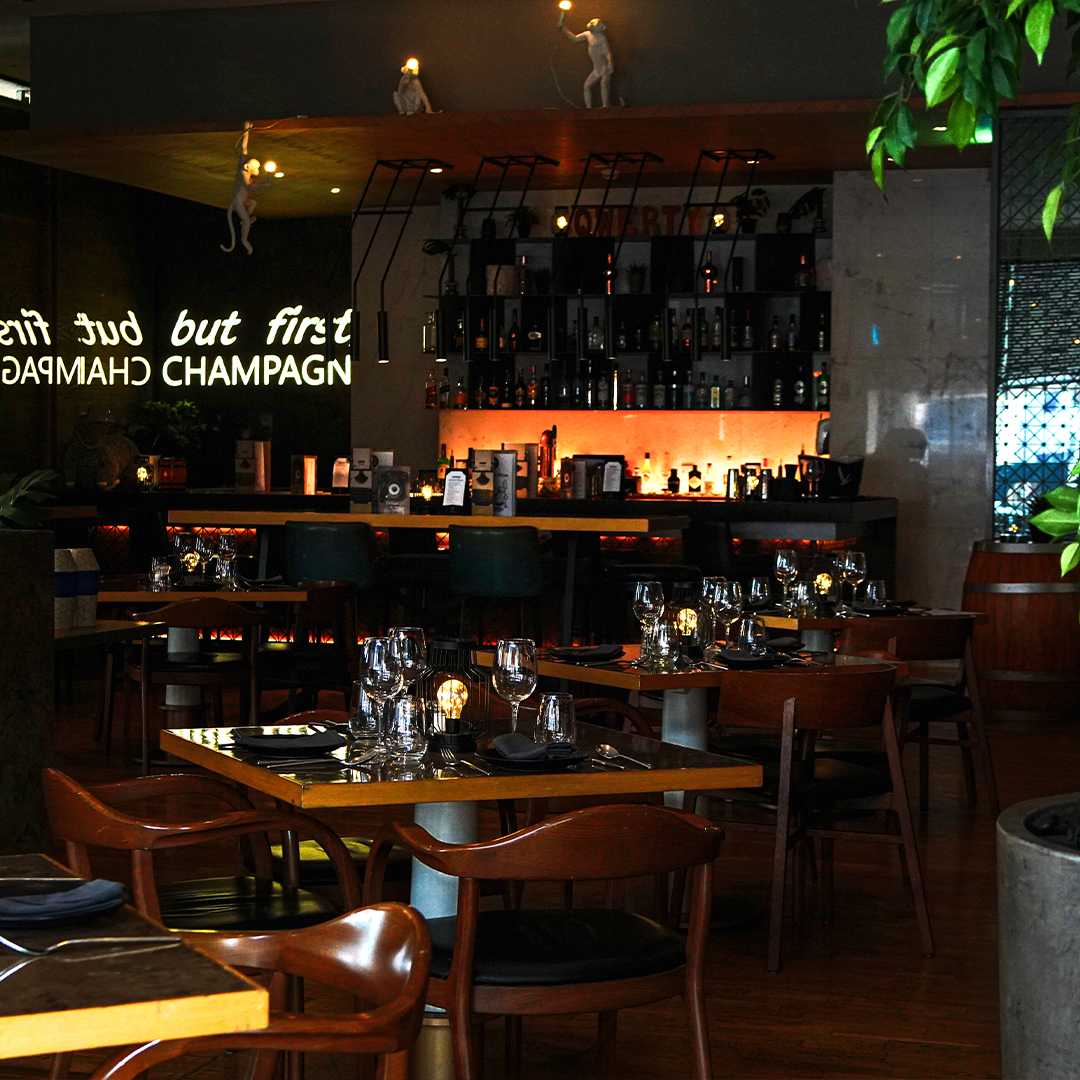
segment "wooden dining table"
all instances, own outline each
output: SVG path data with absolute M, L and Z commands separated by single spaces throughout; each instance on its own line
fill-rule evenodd
M 532 526 L 542 533 L 558 533 L 566 536 L 567 554 L 559 637 L 561 644 L 571 643 L 574 599 L 576 590 L 579 539 L 581 535 L 658 535 L 677 532 L 689 526 L 689 516 L 660 514 L 633 516 L 582 516 L 562 515 L 497 517 L 490 515 L 415 514 L 369 514 L 269 511 L 174 510 L 169 512 L 169 524 L 259 529 L 259 574 L 266 574 L 269 527 L 283 526 L 288 522 L 322 523 L 329 522 L 364 522 L 374 530 L 393 529 L 431 529 L 443 533 L 453 526 L 484 527 Z
M 796 616 L 770 610 L 765 612 L 743 612 L 758 616 L 768 629 L 786 630 L 798 635 L 808 650 L 815 652 L 828 652 L 834 648 L 836 634 L 857 620 L 866 616 L 860 614 L 850 615 L 830 615 Z M 960 611 L 949 609 L 913 608 L 909 616 L 891 616 L 896 618 L 915 617 L 950 617 L 967 616 L 973 618 L 977 623 L 988 621 L 986 613 Z
M 269 1021 L 268 990 L 184 943 L 176 934 L 177 945 L 162 942 L 74 945 L 30 962 L 5 977 L 3 973 L 27 957 L 0 944 L 0 1058 L 11 1058 L 266 1028 Z M 54 927 L 2 928 L 0 933 L 23 947 L 41 950 L 67 939 L 123 937 L 159 939 L 170 933 L 126 905 L 81 923 Z M 43 854 L 0 856 L 0 895 L 9 895 L 27 879 L 76 879 L 76 875 Z

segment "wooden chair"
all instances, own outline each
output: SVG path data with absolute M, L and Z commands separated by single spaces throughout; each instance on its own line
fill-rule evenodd
M 781 740 L 780 761 L 763 763 L 764 780 L 761 789 L 722 793 L 730 811 L 720 820 L 724 829 L 774 833 L 774 852 L 768 954 L 769 971 L 780 970 L 782 928 L 789 854 L 795 854 L 794 915 L 800 919 L 805 847 L 813 837 L 821 840 L 821 882 L 823 918 L 832 921 L 832 845 L 835 838 L 897 844 L 908 870 L 925 955 L 933 955 L 933 941 L 890 700 L 896 673 L 892 666 L 875 664 L 814 670 L 727 671 L 721 683 L 722 725 L 779 731 Z M 879 727 L 888 762 L 888 773 L 814 752 L 818 733 Z M 845 802 L 857 801 L 860 810 L 875 809 L 895 817 L 900 832 L 839 829 Z M 775 824 L 732 817 L 739 804 L 751 804 L 775 814 Z
M 422 916 L 410 907 L 389 903 L 362 908 L 315 927 L 270 934 L 187 934 L 184 940 L 216 960 L 250 973 L 275 973 L 270 985 L 271 1007 L 269 1026 L 255 1031 L 157 1041 L 119 1051 L 96 1069 L 90 1080 L 128 1080 L 161 1063 L 189 1054 L 223 1053 L 229 1051 L 302 1051 L 378 1055 L 380 1080 L 408 1080 L 409 1051 L 421 1028 L 431 957 L 430 936 Z M 315 1013 L 298 1011 L 287 996 L 284 976 L 321 983 L 352 995 L 357 1004 L 352 1012 Z M 258 1054 L 255 1077 L 273 1076 L 277 1053 Z
M 150 686 L 166 684 L 212 689 L 217 723 L 223 726 L 222 689 L 225 685 L 239 687 L 243 698 L 247 699 L 250 724 L 258 724 L 258 679 L 256 663 L 257 637 L 253 629 L 263 622 L 262 615 L 230 601 L 214 597 L 177 602 L 145 614 L 142 618 L 163 623 L 170 629 L 219 630 L 243 630 L 244 643 L 215 642 L 216 648 L 207 648 L 203 642 L 197 654 L 169 657 L 164 642 L 144 643 L 140 650 L 129 657 L 125 665 L 124 696 L 124 741 L 126 747 L 129 727 L 129 683 L 139 684 L 141 719 L 141 758 L 143 775 L 149 772 L 150 721 Z M 161 708 L 167 712 L 192 711 L 186 706 L 166 705 Z
M 655 740 L 656 736 L 653 726 L 641 711 L 628 703 L 616 699 L 595 697 L 597 698 L 575 698 L 575 712 L 577 719 L 606 726 L 610 726 L 622 731 L 627 731 L 631 734 Z
M 373 846 L 365 889 L 367 903 L 379 898 L 384 866 L 393 843 L 404 844 L 422 863 L 459 879 L 457 917 L 428 920 L 434 948 L 428 1002 L 448 1012 L 458 1078 L 472 1080 L 480 1074 L 480 1061 L 473 1024 L 506 1014 L 511 1074 L 520 1052 L 520 1016 L 599 1012 L 600 1076 L 613 1076 L 617 1010 L 682 994 L 685 998 L 697 1080 L 712 1077 L 704 994 L 704 964 L 712 896 L 713 864 L 720 850 L 721 832 L 708 822 L 680 811 L 641 805 L 611 805 L 564 814 L 493 841 L 469 845 L 444 844 L 416 825 L 392 824 L 380 831 Z M 498 879 L 533 881 L 622 880 L 691 868 L 694 872 L 688 937 L 640 916 L 614 910 L 479 911 L 480 881 Z
M 908 692 L 901 695 L 899 717 L 903 738 L 913 738 L 919 744 L 919 807 L 922 814 L 928 812 L 929 750 L 930 745 L 959 746 L 969 803 L 974 806 L 977 798 L 972 747 L 977 749 L 992 818 L 996 819 L 1001 811 L 971 650 L 974 617 L 969 614 L 888 617 L 852 620 L 841 634 L 838 651 L 859 653 L 869 650 L 884 650 L 909 664 L 955 660 L 959 667 L 959 681 L 951 684 L 918 677 L 918 670 L 913 671 Z M 953 721 L 957 735 L 956 739 L 930 736 L 930 723 Z M 915 736 L 909 734 L 909 725 L 915 725 Z M 970 712 L 970 721 L 961 719 Z
M 303 813 L 278 810 L 257 810 L 243 794 L 220 780 L 192 775 L 161 775 L 84 788 L 61 771 L 50 768 L 43 771 L 43 786 L 50 825 L 56 838 L 65 843 L 69 868 L 84 878 L 93 877 L 87 848 L 98 847 L 130 852 L 134 902 L 140 912 L 174 929 L 235 931 L 297 929 L 327 921 L 341 912 L 323 897 L 297 887 L 298 872 L 291 838 L 306 836 L 319 842 L 334 870 L 346 910 L 360 905 L 360 887 L 357 873 L 342 841 L 326 826 Z M 153 852 L 236 838 L 242 856 L 253 864 L 254 874 L 158 884 L 154 872 Z M 179 821 L 173 816 L 165 820 L 129 816 L 113 808 L 133 801 L 172 796 L 214 798 L 225 804 L 228 812 L 219 817 Z M 291 841 L 285 845 L 284 884 L 274 881 L 268 832 L 278 832 Z

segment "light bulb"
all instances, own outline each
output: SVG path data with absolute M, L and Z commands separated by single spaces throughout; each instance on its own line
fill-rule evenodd
M 569 224 L 569 219 L 565 215 L 561 215 L 556 218 L 556 225 L 559 230 L 565 230 Z
M 334 187 L 330 189 L 330 193 L 335 194 L 336 194 L 340 193 L 341 189 L 338 187 Z
M 417 74 L 419 69 L 419 61 L 415 58 L 409 58 L 405 64 L 405 69 L 414 74 Z
M 150 478 L 150 474 L 149 469 L 145 466 L 139 466 L 136 471 L 137 480 L 142 483 L 148 482 Z
M 562 11 L 567 11 L 571 10 L 572 5 L 571 0 L 560 0 L 559 7 Z
M 468 688 L 461 680 L 451 678 L 443 682 L 439 687 L 436 694 L 436 700 L 439 707 L 449 719 L 460 720 L 462 712 L 468 700 Z
M 188 573 L 193 573 L 199 565 L 200 561 L 199 555 L 193 551 L 188 551 L 182 555 L 181 561 L 184 568 Z
M 277 163 L 271 160 L 270 161 L 266 161 L 263 167 L 265 172 L 272 173 L 277 170 Z M 258 165 L 258 162 L 253 162 L 253 164 Z
M 713 226 L 715 229 L 719 229 L 723 228 L 726 218 L 725 214 L 722 212 L 718 212 L 713 215 Z
M 275 178 L 283 178 L 285 174 L 284 173 L 283 171 L 276 171 L 274 174 Z
M 677 618 L 678 629 L 681 636 L 689 636 L 695 633 L 697 629 L 698 619 L 697 612 L 691 608 L 683 608 L 678 611 Z
M 815 591 L 820 595 L 827 595 L 833 584 L 833 579 L 831 575 L 825 572 L 821 572 L 815 578 Z
M 442 167 L 434 167 L 429 170 L 431 174 L 440 174 L 444 171 Z
M 431 484 L 424 484 L 421 489 L 421 495 L 425 501 L 430 501 L 434 493 L 434 490 Z

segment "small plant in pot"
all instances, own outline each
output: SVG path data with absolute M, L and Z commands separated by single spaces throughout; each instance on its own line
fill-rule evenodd
M 1080 527 L 1080 488 L 1066 484 L 1046 493 L 1043 497 L 1050 506 L 1030 519 L 1033 525 L 1056 540 L 1071 538 L 1071 542 L 1061 549 L 1061 573 L 1063 577 L 1080 565 L 1080 542 L 1077 538 Z M 1080 477 L 1080 461 L 1072 467 L 1069 476 L 1070 481 Z
M 752 233 L 756 231 L 757 219 L 766 217 L 771 205 L 769 198 L 764 188 L 758 187 L 750 190 L 748 194 L 737 195 L 733 200 L 739 224 L 739 231 L 746 233 Z
M 40 529 L 47 513 L 47 508 L 42 504 L 55 498 L 55 487 L 60 478 L 56 472 L 46 469 L 33 471 L 21 477 L 14 473 L 0 474 L 0 529 L 13 528 Z
M 628 280 L 629 292 L 639 294 L 644 293 L 648 268 L 646 264 L 631 264 L 628 269 Z
M 520 238 L 528 238 L 531 234 L 532 227 L 539 223 L 539 218 L 533 209 L 527 206 L 522 206 L 511 211 L 507 216 L 506 220 L 510 235 L 516 235 Z

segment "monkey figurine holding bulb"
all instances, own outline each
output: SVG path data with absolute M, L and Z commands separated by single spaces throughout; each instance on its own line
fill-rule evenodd
M 410 60 L 400 69 L 402 73 L 398 88 L 393 94 L 393 99 L 399 113 L 403 115 L 412 115 L 418 113 L 433 113 L 434 111 L 419 78 L 419 66 L 415 60 Z
M 589 55 L 594 67 L 584 83 L 584 100 L 587 108 L 593 107 L 593 89 L 599 82 L 601 90 L 601 102 L 603 107 L 610 107 L 610 85 L 614 67 L 609 43 L 606 34 L 606 24 L 597 19 L 589 21 L 584 32 L 576 35 L 565 26 L 566 9 L 560 11 L 558 27 L 572 41 L 587 41 Z
M 272 186 L 273 181 L 271 177 L 262 183 L 252 183 L 253 178 L 259 175 L 261 165 L 258 160 L 248 155 L 248 138 L 252 125 L 245 125 L 244 132 L 237 145 L 238 162 L 235 175 L 232 199 L 226 211 L 231 239 L 229 247 L 220 244 L 222 252 L 230 252 L 234 250 L 236 242 L 236 233 L 233 220 L 234 213 L 240 224 L 240 240 L 249 255 L 253 250 L 248 238 L 251 225 L 256 219 L 253 212 L 257 204 L 251 192 L 264 190 Z

